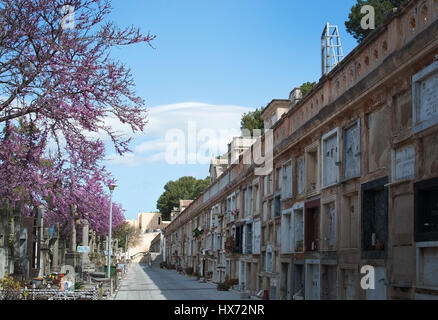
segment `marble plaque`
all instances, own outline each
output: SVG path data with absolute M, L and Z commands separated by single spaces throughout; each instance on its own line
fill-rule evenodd
M 414 146 L 407 146 L 399 149 L 395 151 L 394 162 L 394 180 L 397 181 L 414 178 L 414 171 L 415 151 Z
M 413 124 L 414 132 L 417 133 L 434 125 L 438 124 L 438 61 L 437 61 L 422 70 L 413 76 Z

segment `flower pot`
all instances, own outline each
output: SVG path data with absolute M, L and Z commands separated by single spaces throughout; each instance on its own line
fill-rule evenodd
M 383 251 L 384 249 L 384 245 L 382 241 L 378 240 L 377 241 L 375 247 L 376 250 L 379 251 Z

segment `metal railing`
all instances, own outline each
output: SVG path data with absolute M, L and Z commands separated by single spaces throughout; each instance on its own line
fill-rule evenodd
M 93 289 L 89 290 L 62 291 L 57 289 L 20 289 L 21 296 L 21 300 L 37 300 L 46 296 L 47 300 L 99 300 L 98 286 L 95 286 Z M 0 290 L 0 301 L 3 297 L 4 292 Z

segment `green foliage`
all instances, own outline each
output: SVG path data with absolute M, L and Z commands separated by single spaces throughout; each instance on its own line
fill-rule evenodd
M 0 297 L 3 300 L 17 300 L 21 299 L 21 291 L 20 281 L 16 280 L 11 276 L 7 274 L 6 274 L 3 279 L 0 279 L 0 290 L 2 290 L 3 291 Z
M 113 238 L 114 236 L 114 238 L 119 240 L 119 245 L 121 248 L 125 248 L 126 242 L 126 238 L 128 241 L 128 247 L 132 247 L 138 244 L 139 240 L 140 240 L 141 230 L 137 229 L 126 221 L 118 227 L 114 232 Z
M 370 5 L 374 7 L 375 11 L 375 26 L 377 27 L 392 10 L 393 8 L 398 7 L 406 0 L 358 0 L 356 5 L 352 7 L 349 15 L 349 19 L 345 23 L 347 30 L 352 36 L 360 42 L 375 30 L 370 29 L 364 30 L 361 26 L 361 20 L 365 15 L 360 13 L 361 8 L 365 5 Z
M 84 286 L 85 285 L 81 282 L 75 282 L 75 290 L 79 290 L 83 288 Z
M 227 291 L 234 286 L 238 284 L 238 279 L 227 279 L 225 282 L 221 283 L 218 284 L 217 289 L 217 290 L 222 291 Z
M 311 90 L 315 86 L 316 82 L 304 82 L 300 87 L 302 93 L 304 98 Z
M 210 177 L 203 179 L 197 179 L 190 176 L 182 177 L 176 181 L 169 181 L 164 187 L 164 192 L 159 198 L 157 202 L 157 208 L 160 212 L 163 220 L 170 220 L 170 215 L 173 208 L 179 206 L 179 200 L 193 200 L 199 197 L 204 190 L 209 186 L 210 182 Z
M 203 232 L 203 230 L 199 230 L 198 228 L 195 228 L 192 232 L 193 237 L 198 238 Z
M 217 286 L 217 290 L 220 291 L 227 291 L 231 288 L 230 287 L 227 282 L 222 282 L 224 283 L 218 283 Z
M 242 115 L 241 122 L 241 129 L 246 129 L 250 131 L 252 136 L 253 134 L 253 130 L 255 129 L 259 129 L 263 132 L 260 133 L 263 135 L 264 127 L 264 123 L 262 119 L 261 118 L 261 114 L 263 113 L 264 109 L 262 106 L 259 110 L 258 107 L 255 111 L 249 112 Z

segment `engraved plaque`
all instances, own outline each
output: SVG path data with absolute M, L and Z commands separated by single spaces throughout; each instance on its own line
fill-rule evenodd
M 426 129 L 438 123 L 438 60 L 413 76 L 413 114 L 414 132 L 416 133 Z
M 355 124 L 345 129 L 344 130 L 344 179 L 346 180 L 351 178 L 360 176 L 360 162 L 361 158 L 360 149 L 360 119 Z
M 394 162 L 394 180 L 398 181 L 408 179 L 414 178 L 414 171 L 415 151 L 414 146 L 408 146 L 399 149 L 395 151 Z
M 419 110 L 417 111 L 419 116 L 416 121 L 424 121 L 434 117 L 438 114 L 438 73 L 437 73 L 423 80 L 420 85 Z

